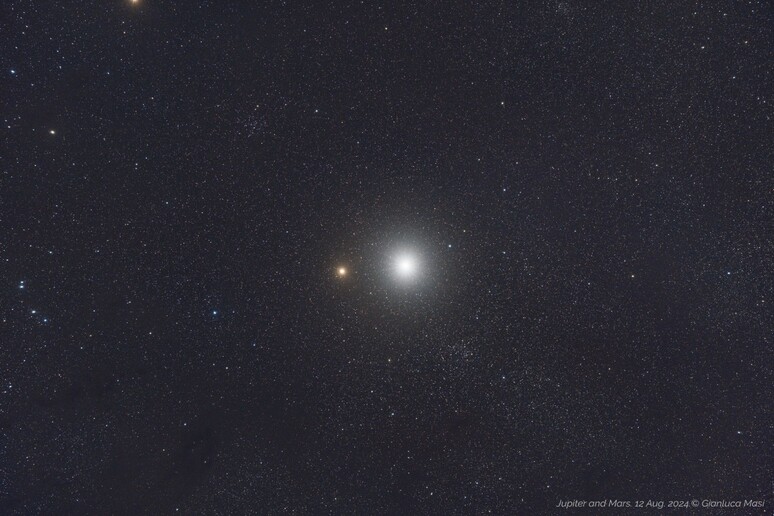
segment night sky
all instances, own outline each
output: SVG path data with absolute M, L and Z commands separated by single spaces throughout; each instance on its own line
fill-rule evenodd
M 607 1 L 362 3 L 132 0 L 9 0 L 0 11 L 0 514 L 555 514 L 559 500 L 705 500 L 772 499 L 774 340 L 774 9 L 769 2 Z

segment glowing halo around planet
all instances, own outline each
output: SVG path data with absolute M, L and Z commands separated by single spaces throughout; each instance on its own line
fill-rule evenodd
M 398 279 L 404 282 L 409 282 L 415 280 L 419 274 L 419 259 L 414 253 L 407 251 L 403 251 L 394 256 L 392 265 L 394 273 Z
M 416 261 L 412 256 L 404 255 L 399 257 L 396 261 L 396 271 L 399 276 L 406 278 L 411 277 L 415 274 L 416 270 Z

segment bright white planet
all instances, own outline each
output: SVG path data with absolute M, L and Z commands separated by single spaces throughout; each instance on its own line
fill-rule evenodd
M 416 257 L 410 254 L 405 253 L 398 256 L 395 261 L 395 271 L 400 278 L 406 279 L 410 279 L 416 276 L 418 267 Z

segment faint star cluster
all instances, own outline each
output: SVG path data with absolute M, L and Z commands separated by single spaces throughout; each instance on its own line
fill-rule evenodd
M 457 2 L 424 4 L 328 2 L 51 2 L 10 1 L 3 8 L 0 209 L 0 262 L 5 280 L 0 308 L 0 514 L 554 514 L 560 500 L 713 498 L 771 500 L 771 427 L 774 261 L 772 249 L 772 12 L 767 2 Z

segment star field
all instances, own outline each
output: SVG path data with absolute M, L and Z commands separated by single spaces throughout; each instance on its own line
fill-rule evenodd
M 0 38 L 0 267 L 0 514 L 556 514 L 559 500 L 764 500 L 771 507 L 774 361 L 774 173 L 772 169 L 774 12 L 768 2 L 537 2 L 359 3 L 122 0 L 70 2 L 21 0 L 0 6 L 5 23 Z

